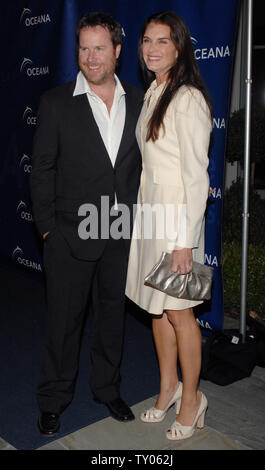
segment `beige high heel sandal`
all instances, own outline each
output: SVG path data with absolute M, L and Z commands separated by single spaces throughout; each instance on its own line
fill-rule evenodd
M 205 415 L 208 405 L 207 399 L 203 393 L 201 393 L 201 402 L 197 413 L 192 425 L 188 426 L 181 425 L 178 421 L 174 421 L 169 430 L 167 431 L 166 436 L 169 440 L 181 440 L 186 439 L 192 436 L 195 432 L 195 428 L 202 429 L 204 426 L 204 421 Z
M 157 422 L 161 422 L 164 418 L 168 410 L 174 403 L 178 403 L 177 407 L 180 409 L 180 403 L 182 392 L 182 384 L 183 383 L 179 382 L 179 385 L 174 395 L 170 401 L 165 409 L 161 410 L 158 409 L 154 407 L 152 407 L 144 412 L 140 414 L 140 419 L 144 422 L 152 423 Z

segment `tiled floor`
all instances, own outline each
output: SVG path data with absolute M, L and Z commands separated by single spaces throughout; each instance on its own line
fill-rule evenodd
M 165 432 L 174 420 L 174 406 L 168 413 L 165 419 L 162 423 L 149 424 L 141 422 L 139 418 L 140 412 L 147 407 L 152 406 L 154 399 L 150 398 L 144 402 L 136 405 L 132 408 L 137 418 L 132 422 L 124 424 L 119 423 L 111 418 L 104 419 L 74 433 L 41 448 L 41 450 L 57 449 L 64 450 L 111 450 L 115 449 L 124 450 L 188 450 L 192 449 L 197 450 L 245 450 L 246 446 L 238 442 L 232 440 L 222 434 L 207 426 L 202 430 L 197 430 L 192 438 L 179 442 L 170 441 L 165 437 Z
M 200 388 L 208 398 L 209 406 L 206 416 L 206 427 L 202 430 L 197 430 L 192 438 L 179 442 L 166 440 L 165 432 L 170 424 L 174 421 L 174 408 L 170 409 L 162 423 L 149 424 L 141 422 L 139 418 L 140 412 L 154 404 L 155 397 L 151 397 L 143 402 L 137 404 L 132 407 L 136 417 L 135 421 L 128 423 L 119 423 L 110 417 L 92 424 L 71 434 L 53 441 L 49 444 L 42 446 L 39 450 L 147 450 L 230 450 L 265 449 L 265 368 L 256 367 L 250 377 L 224 387 L 219 386 L 207 381 L 201 380 Z M 14 448 L 0 438 L 0 450 L 10 450 Z M 225 318 L 225 328 L 238 327 L 234 320 Z
M 5 441 L 1 438 L 0 439 L 0 451 L 3 450 L 16 450 L 13 446 Z
M 162 423 L 150 424 L 142 423 L 139 418 L 139 414 L 144 408 L 152 406 L 155 398 L 151 398 L 132 407 L 136 417 L 135 421 L 124 424 L 118 422 L 109 417 L 52 442 L 39 448 L 38 450 L 107 450 L 161 450 L 165 451 L 170 450 L 246 450 L 249 448 L 237 440 L 233 440 L 221 433 L 207 426 L 202 430 L 197 430 L 192 438 L 179 442 L 169 441 L 165 436 L 165 432 L 168 427 L 174 420 L 174 407 L 169 411 L 165 419 Z M 0 450 L 14 450 L 16 449 L 0 438 Z

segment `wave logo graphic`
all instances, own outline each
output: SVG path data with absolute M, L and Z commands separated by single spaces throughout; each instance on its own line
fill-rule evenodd
M 20 17 L 20 22 L 21 24 L 23 20 L 26 15 L 30 15 L 31 14 L 31 10 L 28 8 L 24 8 Z
M 219 45 L 208 47 L 210 46 L 206 47 L 200 48 L 199 42 L 196 38 L 191 36 L 191 40 L 194 47 L 194 53 L 195 57 L 197 60 L 210 59 L 217 59 L 221 58 L 222 59 L 230 56 L 230 49 L 228 45 Z
M 32 214 L 28 211 L 27 205 L 25 202 L 21 200 L 18 205 L 16 211 L 19 217 L 20 218 L 25 221 L 28 222 L 33 222 L 33 218 Z
M 30 66 L 33 62 L 31 59 L 25 58 L 24 58 L 21 64 L 20 68 L 20 72 L 25 72 L 23 71 L 27 68 L 26 67 Z
M 29 126 L 34 125 L 36 125 L 36 116 L 34 116 L 32 115 L 33 111 L 31 107 L 27 106 L 26 106 L 25 110 L 24 110 L 22 118 Z
M 23 120 L 27 118 L 26 117 L 32 113 L 32 108 L 31 108 L 27 106 L 25 109 L 24 113 L 23 114 L 22 120 L 23 118 Z
M 19 212 L 22 208 L 26 208 L 27 207 L 25 203 L 21 200 L 17 207 L 16 211 Z
M 27 27 L 29 27 L 37 25 L 41 23 L 50 23 L 51 21 L 50 15 L 47 13 L 43 13 L 37 16 L 35 16 L 29 8 L 24 8 L 20 17 L 20 24 L 23 23 Z
M 35 261 L 25 258 L 25 256 L 23 250 L 18 246 L 13 250 L 12 255 L 12 257 L 13 261 L 17 263 L 30 269 L 33 269 L 41 272 L 42 270 L 41 264 Z
M 23 251 L 18 245 L 13 251 L 12 255 L 12 259 L 14 259 L 14 260 L 18 258 L 16 257 L 23 255 Z
M 21 167 L 26 164 L 30 162 L 30 158 L 25 154 L 24 154 L 21 159 L 19 165 Z
M 43 66 L 32 66 L 34 65 L 32 60 L 28 58 L 23 58 L 20 68 L 20 72 L 22 73 L 25 72 L 27 76 L 32 77 L 45 75 L 49 74 L 49 68 L 47 65 Z
M 19 165 L 19 167 L 23 169 L 25 173 L 30 173 L 32 168 L 30 157 L 28 155 L 24 154 L 20 160 Z

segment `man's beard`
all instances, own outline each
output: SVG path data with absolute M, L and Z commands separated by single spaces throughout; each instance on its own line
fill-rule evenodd
M 81 63 L 80 68 L 88 82 L 93 83 L 91 84 L 99 85 L 103 84 L 107 82 L 113 78 L 116 66 L 116 58 L 114 58 L 112 64 L 109 64 L 108 68 L 103 69 L 98 75 L 93 73 L 93 71 L 89 71 L 88 66 L 82 64 Z M 96 63 L 95 66 L 97 65 Z

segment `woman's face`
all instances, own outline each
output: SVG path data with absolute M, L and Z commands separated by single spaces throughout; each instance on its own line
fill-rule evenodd
M 170 36 L 170 27 L 166 24 L 151 22 L 147 27 L 143 36 L 142 47 L 143 58 L 148 69 L 155 73 L 158 82 L 161 83 L 167 79 L 168 73 L 174 64 L 175 65 L 178 54 L 176 47 Z

